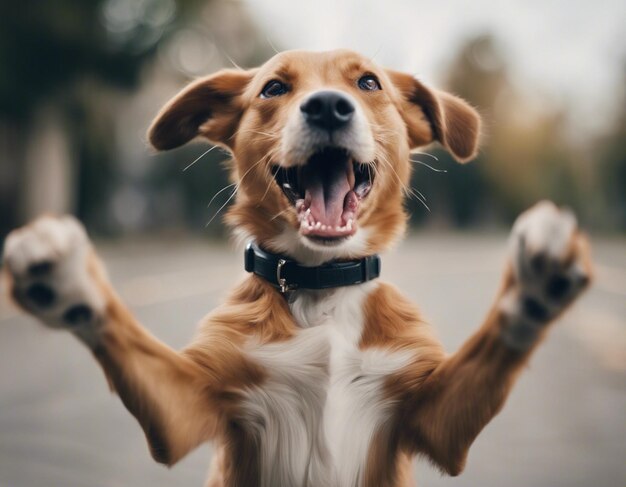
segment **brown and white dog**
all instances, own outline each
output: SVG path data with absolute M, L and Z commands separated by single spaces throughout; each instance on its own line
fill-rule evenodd
M 225 303 L 206 317 L 190 345 L 178 353 L 143 329 L 115 293 L 82 226 L 72 218 L 45 217 L 12 233 L 6 241 L 4 258 L 16 303 L 50 327 L 68 329 L 90 347 L 112 386 L 144 430 L 154 459 L 171 466 L 202 442 L 215 441 L 217 448 L 209 486 L 411 486 L 411 458 L 421 453 L 451 476 L 462 472 L 469 446 L 488 421 L 500 410 L 517 375 L 551 323 L 587 286 L 591 272 L 588 246 L 572 214 L 544 201 L 521 215 L 513 228 L 502 286 L 481 328 L 455 353 L 447 356 L 412 304 L 395 287 L 377 280 L 324 290 L 296 289 L 284 294 L 269 282 L 251 273 L 230 294 Z M 238 235 L 255 240 L 262 249 L 307 266 L 360 258 L 387 250 L 404 232 L 406 221 L 403 200 L 411 171 L 410 150 L 437 141 L 462 163 L 476 156 L 480 132 L 479 116 L 467 103 L 452 95 L 430 89 L 409 75 L 384 69 L 354 52 L 342 50 L 322 53 L 295 51 L 278 54 L 257 70 L 225 70 L 190 84 L 159 113 L 148 134 L 153 147 L 160 150 L 174 149 L 199 135 L 228 149 L 233 155 L 232 176 L 239 190 L 226 220 Z

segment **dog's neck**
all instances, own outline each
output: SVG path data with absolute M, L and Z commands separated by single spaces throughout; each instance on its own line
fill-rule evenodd
M 247 246 L 244 254 L 245 270 L 263 279 L 275 287 L 283 294 L 298 289 L 309 289 L 313 290 L 332 289 L 360 284 L 379 278 L 381 265 L 379 256 L 375 254 L 360 258 L 327 263 L 317 266 L 305 266 L 285 255 L 272 253 L 264 249 L 252 240 Z

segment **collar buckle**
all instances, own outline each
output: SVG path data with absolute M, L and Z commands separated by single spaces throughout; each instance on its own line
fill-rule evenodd
M 297 288 L 297 284 L 288 284 L 286 278 L 282 276 L 282 272 L 283 268 L 288 262 L 284 259 L 279 259 L 276 270 L 276 277 L 279 287 L 280 292 L 283 294 L 289 291 L 295 290 Z

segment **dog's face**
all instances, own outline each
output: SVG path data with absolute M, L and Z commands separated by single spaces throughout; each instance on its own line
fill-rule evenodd
M 150 142 L 159 150 L 173 149 L 200 135 L 231 150 L 234 159 L 233 176 L 238 186 L 236 202 L 228 212 L 228 221 L 240 231 L 252 236 L 268 250 L 283 252 L 305 261 L 320 261 L 336 258 L 352 258 L 384 250 L 404 231 L 406 217 L 402 204 L 410 175 L 410 150 L 438 140 L 459 162 L 471 159 L 477 151 L 480 123 L 477 113 L 459 98 L 427 88 L 410 75 L 380 68 L 370 60 L 352 51 L 341 50 L 328 52 L 289 51 L 276 55 L 260 68 L 249 70 L 225 70 L 193 83 L 169 103 L 156 118 L 149 132 Z

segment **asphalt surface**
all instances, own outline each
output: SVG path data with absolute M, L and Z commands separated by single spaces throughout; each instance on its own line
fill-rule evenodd
M 415 463 L 419 486 L 544 487 L 626 487 L 626 239 L 594 239 L 594 251 L 599 276 L 592 290 L 557 324 L 520 379 L 503 411 L 488 425 L 472 447 L 465 472 L 457 478 L 443 477 L 423 460 Z M 212 449 L 203 445 L 170 470 L 151 461 L 141 430 L 116 396 L 110 394 L 101 371 L 86 349 L 67 333 L 49 331 L 11 309 L 4 300 L 0 300 L 0 487 L 128 487 L 203 486 Z M 228 288 L 243 276 L 242 257 L 228 246 L 198 241 L 170 239 L 98 243 L 117 289 L 147 328 L 170 345 L 181 348 L 191 336 L 197 322 L 224 296 Z M 383 258 L 383 278 L 400 286 L 420 307 L 448 349 L 455 350 L 480 323 L 496 291 L 504 259 L 506 236 L 417 235 Z

